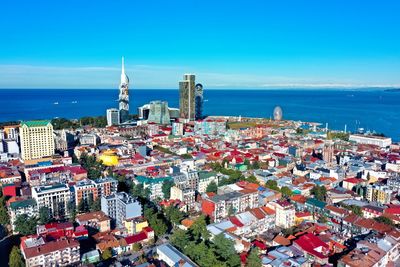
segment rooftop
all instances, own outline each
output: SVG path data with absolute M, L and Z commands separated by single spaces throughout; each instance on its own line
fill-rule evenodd
M 42 127 L 46 126 L 51 123 L 50 120 L 33 120 L 29 121 L 25 121 L 21 122 L 21 126 L 26 125 L 28 127 Z

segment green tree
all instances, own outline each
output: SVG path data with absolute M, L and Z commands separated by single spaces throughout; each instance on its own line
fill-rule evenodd
M 251 183 L 254 183 L 259 184 L 259 182 L 255 176 L 254 175 L 250 175 L 246 180 Z
M 289 187 L 285 186 L 284 185 L 281 189 L 281 192 L 283 196 L 288 197 L 292 196 L 293 194 L 293 193 L 290 189 Z
M 325 187 L 326 186 L 322 186 L 316 185 L 310 190 L 311 194 L 313 194 L 315 198 L 321 201 L 325 201 L 325 199 L 327 191 Z
M 176 207 L 171 205 L 172 206 L 167 207 L 164 212 L 167 219 L 169 221 L 173 224 L 178 224 L 183 220 L 184 216 L 183 212 L 181 211 Z
M 102 260 L 108 260 L 108 259 L 112 258 L 112 252 L 110 248 L 108 248 L 102 252 L 101 256 Z
M 136 197 L 143 199 L 148 199 L 150 195 L 150 191 L 149 187 L 146 188 L 145 189 L 143 184 L 132 184 L 132 187 L 131 194 Z
M 173 186 L 174 186 L 174 182 L 169 180 L 165 180 L 162 185 L 162 190 L 164 198 L 165 199 L 169 199 L 170 197 L 170 191 Z
M 46 224 L 52 221 L 52 218 L 50 213 L 50 209 L 47 207 L 41 207 L 39 210 L 39 223 L 42 224 Z
M 230 255 L 227 261 L 227 266 L 232 267 L 240 267 L 241 265 L 241 260 L 239 255 L 235 253 L 231 255 Z
M 135 243 L 134 245 L 133 243 L 132 250 L 136 252 L 137 252 L 141 250 L 142 249 L 142 245 L 139 243 Z
M 273 180 L 268 180 L 266 183 L 266 187 L 273 190 L 279 191 L 279 187 L 277 185 L 277 181 Z
M 259 256 L 259 252 L 258 248 L 252 248 L 247 258 L 246 265 L 244 266 L 249 267 L 261 267 L 262 265 L 262 264 L 261 260 Z
M 206 222 L 205 217 L 204 215 L 200 215 L 190 227 L 189 229 L 195 241 L 199 242 L 201 238 L 204 240 L 208 240 L 208 239 L 210 235 L 206 227 L 207 226 Z
M 213 181 L 209 183 L 206 189 L 206 192 L 210 192 L 217 193 L 218 189 L 218 185 Z
M 1 196 L 0 199 L 0 224 L 5 225 L 9 224 L 10 222 L 9 214 L 8 214 L 5 203 L 5 196 Z
M 92 201 L 91 205 L 90 206 L 90 210 L 91 212 L 96 211 L 100 211 L 101 209 L 101 201 L 100 197 L 97 197 L 96 200 Z
M 76 208 L 75 203 L 71 201 L 67 205 L 67 209 L 69 213 L 71 223 L 72 222 L 74 222 L 76 217 Z
M 143 211 L 144 216 L 148 221 L 150 225 L 153 229 L 155 233 L 155 235 L 159 237 L 163 235 L 167 232 L 168 228 L 164 215 L 155 208 L 153 207 L 149 207 L 147 204 L 144 208 L 144 213 Z
M 10 254 L 9 259 L 9 267 L 24 267 L 25 265 L 20 249 L 16 246 L 13 246 L 13 247 Z
M 102 162 L 97 160 L 96 156 L 94 155 L 89 156 L 87 153 L 82 153 L 79 162 L 83 168 L 87 171 L 88 178 L 91 179 L 96 179 L 102 177 L 102 173 L 106 170 L 106 166 L 102 164 Z
M 17 216 L 14 224 L 15 226 L 15 230 L 21 234 L 22 235 L 30 235 L 35 233 L 36 231 L 37 219 L 33 217 L 29 217 L 29 216 L 25 214 L 20 214 L 22 215 Z
M 395 225 L 393 221 L 390 218 L 382 216 L 381 216 L 374 218 L 375 221 L 386 224 L 392 226 L 394 226 Z
M 234 246 L 234 242 L 231 240 L 226 238 L 223 233 L 222 233 L 215 236 L 212 241 L 215 252 L 218 256 L 220 260 L 224 261 L 224 262 L 228 260 L 232 254 L 236 254 L 236 252 Z
M 180 250 L 183 251 L 185 251 L 186 246 L 188 245 L 190 241 L 188 232 L 184 230 L 178 229 L 176 230 L 174 230 L 171 236 L 170 240 L 172 244 Z
M 252 168 L 256 170 L 259 169 L 260 169 L 260 165 L 258 161 L 254 161 L 252 165 Z

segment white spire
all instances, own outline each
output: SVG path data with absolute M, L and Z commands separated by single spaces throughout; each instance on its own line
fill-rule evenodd
M 124 61 L 124 57 L 122 57 L 122 64 L 121 79 L 121 84 L 127 84 L 129 83 L 129 79 L 127 75 L 125 73 Z

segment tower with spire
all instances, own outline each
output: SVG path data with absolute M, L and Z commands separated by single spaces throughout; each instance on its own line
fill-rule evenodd
M 119 88 L 119 105 L 120 123 L 123 123 L 129 120 L 129 79 L 127 75 L 125 74 L 124 61 L 124 57 L 122 57 L 122 67 L 121 78 Z

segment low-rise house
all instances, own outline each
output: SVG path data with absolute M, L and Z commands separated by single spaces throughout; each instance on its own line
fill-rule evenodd
M 104 212 L 100 211 L 96 211 L 94 212 L 90 212 L 79 215 L 77 215 L 75 221 L 80 225 L 91 227 L 101 232 L 106 232 L 110 231 L 111 224 L 111 220 Z
M 375 218 L 383 215 L 385 209 L 382 207 L 371 205 L 366 205 L 361 208 L 362 210 L 363 216 L 366 218 Z
M 311 233 L 308 233 L 304 235 L 299 237 L 298 239 L 294 241 L 294 246 L 302 251 L 310 261 L 314 261 L 315 263 L 322 264 L 328 264 L 329 246 L 329 245 L 320 240 L 318 237 Z
M 175 267 L 197 267 L 198 265 L 194 263 L 191 259 L 179 251 L 174 247 L 171 244 L 167 243 L 159 246 L 158 245 L 156 250 L 159 257 L 159 260 L 164 261 L 168 266 Z

